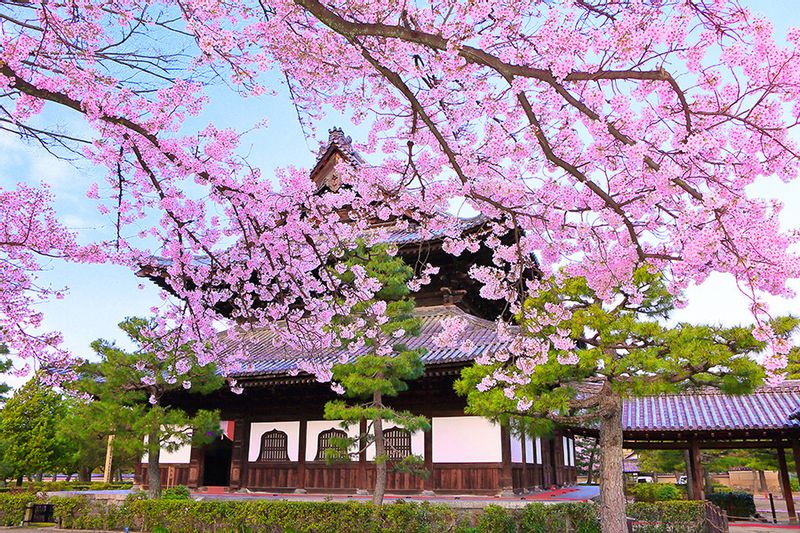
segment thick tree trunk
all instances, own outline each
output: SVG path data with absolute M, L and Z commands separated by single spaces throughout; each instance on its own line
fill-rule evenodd
M 621 398 L 606 386 L 600 401 L 600 417 L 599 440 L 600 456 L 599 460 L 600 484 L 600 511 L 601 529 L 603 533 L 625 533 L 627 529 L 623 473 L 623 444 Z
M 713 481 L 710 473 L 707 468 L 703 468 L 704 486 L 704 493 L 707 494 L 713 493 Z
M 758 472 L 759 492 L 765 494 L 768 492 L 768 485 L 766 480 L 765 471 L 761 468 Z
M 90 468 L 86 466 L 82 466 L 80 469 L 79 474 L 79 481 L 82 482 L 90 482 L 91 480 L 91 470 Z
M 70 482 L 73 476 L 73 474 L 72 473 L 68 473 L 66 476 L 66 481 L 69 482 Z
M 375 486 L 372 500 L 375 505 L 382 505 L 387 481 L 387 471 L 386 454 L 383 430 L 382 418 L 378 417 L 373 420 L 373 429 L 375 437 L 375 456 L 376 475 Z M 373 395 L 374 404 L 379 407 L 382 403 L 382 396 L 380 392 L 376 391 Z
M 161 497 L 161 485 L 159 464 L 160 454 L 159 427 L 155 426 L 148 434 L 148 442 L 147 446 L 148 460 L 148 497 L 152 499 L 157 499 Z
M 21 487 L 23 483 L 23 477 L 24 476 L 20 475 L 16 478 L 16 485 L 17 487 Z

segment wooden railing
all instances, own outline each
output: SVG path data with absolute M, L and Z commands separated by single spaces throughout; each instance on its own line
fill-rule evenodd
M 702 524 L 682 522 L 678 523 L 654 522 L 638 521 L 631 518 L 627 518 L 627 527 L 628 533 L 634 533 L 648 531 L 701 531 L 707 533 L 728 533 L 729 529 L 727 513 L 723 510 L 710 502 L 706 501 L 704 505 Z M 679 528 L 684 525 L 686 529 Z
M 729 530 L 727 513 L 719 507 L 708 501 L 705 501 L 705 517 L 706 529 L 708 533 L 727 533 Z

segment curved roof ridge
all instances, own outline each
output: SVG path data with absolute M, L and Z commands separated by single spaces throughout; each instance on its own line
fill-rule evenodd
M 648 394 L 634 397 L 637 398 L 659 398 L 689 395 L 694 396 L 729 396 L 738 397 L 756 394 L 769 394 L 779 392 L 795 391 L 800 392 L 800 379 L 790 379 L 780 383 L 771 385 L 767 384 L 756 387 L 751 392 L 737 394 L 737 393 L 726 392 L 711 386 L 700 388 L 674 392 L 663 392 L 655 394 Z

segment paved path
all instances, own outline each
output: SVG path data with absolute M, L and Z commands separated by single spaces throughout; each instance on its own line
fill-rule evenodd
M 578 486 L 570 488 L 539 492 L 526 495 L 502 496 L 444 495 L 386 495 L 385 500 L 389 502 L 400 500 L 412 502 L 428 502 L 445 504 L 457 508 L 481 508 L 491 504 L 507 507 L 523 507 L 532 502 L 565 502 L 586 501 L 599 496 L 599 486 Z M 310 494 L 247 492 L 225 493 L 214 491 L 208 492 L 193 492 L 192 496 L 197 499 L 210 500 L 245 500 L 255 499 L 301 501 L 371 501 L 371 495 Z
M 745 523 L 739 524 L 730 524 L 730 533 L 800 533 L 800 527 L 792 525 L 782 525 L 778 524 L 774 525 L 770 524 L 761 524 L 753 523 L 751 524 Z

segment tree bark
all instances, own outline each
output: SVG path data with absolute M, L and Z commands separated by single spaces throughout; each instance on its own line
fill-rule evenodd
M 766 494 L 768 491 L 768 485 L 766 479 L 765 472 L 763 469 L 759 469 L 758 472 L 759 492 Z
M 79 474 L 79 481 L 82 482 L 90 482 L 91 480 L 91 470 L 90 468 L 86 466 L 82 466 L 80 469 Z
M 704 493 L 709 494 L 714 492 L 713 487 L 713 481 L 710 473 L 707 468 L 703 468 L 704 486 Z
M 35 478 L 36 482 L 40 483 L 42 482 L 44 477 L 44 473 L 42 472 L 37 472 L 35 476 Z
M 155 425 L 150 431 L 148 435 L 147 454 L 148 452 L 148 497 L 152 499 L 157 499 L 161 497 L 161 487 L 159 463 L 160 457 L 159 425 Z
M 375 437 L 375 461 L 376 473 L 375 486 L 372 500 L 374 505 L 382 505 L 386 487 L 387 477 L 387 469 L 384 437 L 382 423 L 382 418 L 379 416 L 373 419 L 373 429 Z M 382 394 L 378 391 L 373 392 L 373 401 L 376 407 L 382 406 Z
M 623 443 L 621 398 L 606 385 L 600 399 L 599 410 L 600 416 L 599 439 L 600 455 L 599 459 L 600 485 L 600 509 L 601 531 L 605 533 L 625 533 L 627 529 L 623 473 Z
M 23 483 L 23 475 L 19 475 L 16 479 L 16 485 L 17 487 L 21 487 Z

